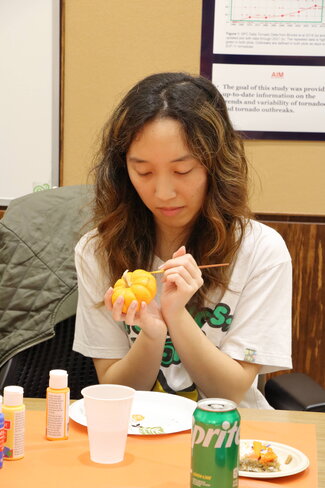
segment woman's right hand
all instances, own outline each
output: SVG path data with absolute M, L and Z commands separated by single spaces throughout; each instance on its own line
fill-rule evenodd
M 112 300 L 113 288 L 110 287 L 105 294 L 104 300 L 106 308 L 111 311 L 113 319 L 117 321 L 124 321 L 128 326 L 136 325 L 140 327 L 145 335 L 152 339 L 160 337 L 163 335 L 167 336 L 167 326 L 162 316 L 161 311 L 154 299 L 148 304 L 144 301 L 141 303 L 139 312 L 137 312 L 137 307 L 138 303 L 135 299 L 128 308 L 127 313 L 122 312 L 124 301 L 123 296 L 118 297 L 113 305 Z

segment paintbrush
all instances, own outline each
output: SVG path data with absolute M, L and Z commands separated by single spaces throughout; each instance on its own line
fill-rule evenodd
M 230 264 L 228 263 L 221 263 L 217 264 L 201 265 L 197 266 L 201 269 L 216 267 L 228 266 Z M 157 274 L 162 273 L 166 270 L 164 269 L 160 269 L 158 270 L 152 271 L 149 273 L 153 274 Z

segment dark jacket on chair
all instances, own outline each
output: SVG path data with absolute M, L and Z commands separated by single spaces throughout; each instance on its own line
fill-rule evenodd
M 53 337 L 55 324 L 75 314 L 77 299 L 77 280 L 74 262 L 74 247 L 81 235 L 90 229 L 84 226 L 90 218 L 89 203 L 93 197 L 93 186 L 81 185 L 64 187 L 33 193 L 12 201 L 0 223 L 0 367 L 9 359 L 20 351 Z

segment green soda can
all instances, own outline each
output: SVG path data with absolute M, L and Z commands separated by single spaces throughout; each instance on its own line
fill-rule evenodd
M 207 398 L 199 401 L 193 414 L 192 435 L 191 488 L 234 488 L 238 486 L 239 450 L 240 434 L 240 416 L 235 403 L 229 400 L 218 398 Z

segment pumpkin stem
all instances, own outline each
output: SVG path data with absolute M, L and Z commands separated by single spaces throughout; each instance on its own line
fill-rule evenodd
M 131 287 L 132 284 L 129 279 L 127 275 L 127 274 L 129 270 L 127 270 L 129 269 L 125 270 L 122 276 L 122 277 L 129 288 L 130 287 Z

